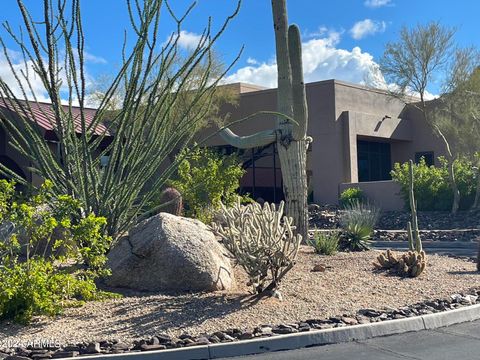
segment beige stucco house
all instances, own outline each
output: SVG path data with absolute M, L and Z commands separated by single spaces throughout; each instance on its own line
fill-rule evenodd
M 442 143 L 434 135 L 432 130 L 417 111 L 383 91 L 334 80 L 328 80 L 306 84 L 309 114 L 308 135 L 314 139 L 310 146 L 307 161 L 310 201 L 321 204 L 337 204 L 340 191 L 353 186 L 362 188 L 368 197 L 385 210 L 399 209 L 403 207 L 403 202 L 398 193 L 399 187 L 390 180 L 390 172 L 395 162 L 404 162 L 410 159 L 417 160 L 423 155 L 429 163 L 436 163 L 437 157 L 444 154 Z M 254 198 L 261 197 L 268 201 L 278 201 L 283 198 L 281 173 L 275 145 L 263 149 L 247 150 L 242 157 L 247 159 L 247 172 L 241 183 L 242 191 L 250 193 Z M 225 105 L 221 111 L 231 114 L 229 119 L 236 120 L 260 111 L 276 111 L 276 89 L 268 89 L 241 83 L 227 85 L 239 93 L 238 105 Z M 7 134 L 0 126 L 0 161 L 32 182 L 38 181 L 28 170 L 28 162 L 7 144 Z M 237 134 L 246 135 L 273 127 L 274 116 L 263 116 L 246 121 L 231 127 Z M 220 136 L 215 136 L 206 144 L 228 153 L 236 150 L 224 143 Z M 54 152 L 55 144 L 50 123 L 46 121 L 40 127 Z M 203 137 L 215 129 L 206 129 L 198 137 Z M 93 117 L 95 110 L 88 110 L 88 114 Z M 48 105 L 44 104 L 45 110 L 48 111 Z
M 362 188 L 370 199 L 386 210 L 402 209 L 403 202 L 398 193 L 400 188 L 391 180 L 390 172 L 395 162 L 404 162 L 410 159 L 418 161 L 423 155 L 428 163 L 437 165 L 437 157 L 444 154 L 443 145 L 418 111 L 399 100 L 393 98 L 383 91 L 335 80 L 327 80 L 306 84 L 306 90 L 309 114 L 308 135 L 314 139 L 307 154 L 310 202 L 336 204 L 340 193 L 344 188 L 354 186 Z M 243 191 L 248 192 L 255 198 L 261 197 L 269 201 L 278 201 L 282 196 L 282 184 L 281 173 L 273 144 L 252 160 L 242 183 Z M 240 94 L 239 104 L 223 110 L 231 112 L 231 120 L 241 119 L 260 110 L 276 110 L 276 89 L 265 89 L 245 84 L 233 84 Z M 266 116 L 252 119 L 232 127 L 238 135 L 246 135 L 273 127 L 275 118 Z M 209 144 L 229 151 L 229 147 L 217 135 Z M 253 157 L 257 152 L 251 151 Z
M 13 104 L 0 98 L 0 163 L 16 173 L 29 182 L 35 185 L 40 185 L 44 180 L 37 175 L 29 170 L 31 166 L 30 161 L 19 153 L 11 144 L 8 132 L 3 125 L 2 121 L 6 119 L 14 119 L 17 113 L 13 109 Z M 39 102 L 30 102 L 28 107 L 33 114 L 31 118 L 36 120 L 36 128 L 54 154 L 58 154 L 58 142 L 54 130 L 54 115 L 51 108 L 51 104 Z M 84 108 L 84 114 L 87 125 L 92 122 L 96 113 L 96 109 Z M 80 132 L 80 112 L 78 108 L 72 106 L 72 114 L 77 127 L 76 132 Z M 94 130 L 94 133 L 98 135 L 103 133 L 108 130 L 103 124 L 99 124 Z M 106 146 L 109 140 L 108 135 L 100 145 L 101 147 Z M 68 107 L 64 105 L 64 111 L 68 113 Z M 1 179 L 3 174 L 0 174 Z

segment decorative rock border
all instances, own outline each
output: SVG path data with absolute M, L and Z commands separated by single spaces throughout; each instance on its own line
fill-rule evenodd
M 467 211 L 460 211 L 454 215 L 447 211 L 418 211 L 418 218 L 420 229 L 431 230 L 467 229 L 480 229 L 480 210 Z M 378 227 L 385 229 L 404 229 L 406 223 L 410 218 L 410 213 L 407 211 L 391 211 L 387 212 L 384 212 L 379 220 Z
M 68 358 L 86 355 L 90 358 L 102 359 L 112 358 L 121 359 L 137 355 L 143 359 L 150 354 L 157 359 L 211 359 L 221 357 L 235 356 L 280 350 L 292 349 L 315 345 L 335 343 L 418 330 L 431 329 L 465 321 L 480 319 L 480 289 L 472 289 L 464 293 L 453 295 L 449 298 L 423 302 L 395 309 L 378 310 L 374 309 L 362 309 L 352 316 L 345 315 L 323 319 L 311 319 L 297 323 L 273 325 L 262 325 L 252 330 L 231 329 L 198 336 L 183 334 L 176 339 L 161 333 L 149 339 L 137 340 L 130 344 L 117 341 L 104 341 L 78 344 L 59 347 L 34 345 L 5 349 L 0 352 L 0 359 L 11 360 L 34 360 Z
M 450 212 L 434 211 L 418 211 L 419 228 L 422 230 L 446 230 L 455 229 L 480 230 L 480 210 L 472 211 L 460 211 L 453 216 Z M 339 218 L 341 211 L 337 206 L 315 206 L 311 205 L 309 208 L 309 222 L 311 228 L 328 229 L 339 227 Z M 383 211 L 377 225 L 377 229 L 405 230 L 406 224 L 410 219 L 410 212 L 404 211 Z

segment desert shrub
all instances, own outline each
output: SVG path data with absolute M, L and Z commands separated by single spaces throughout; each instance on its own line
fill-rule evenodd
M 28 322 L 32 316 L 41 314 L 52 315 L 60 313 L 64 307 L 79 305 L 86 301 L 115 295 L 98 291 L 95 282 L 97 278 L 108 275 L 109 271 L 105 268 L 106 254 L 112 239 L 104 234 L 105 218 L 97 217 L 93 214 L 82 216 L 80 203 L 68 195 L 55 196 L 50 192 L 52 184 L 47 180 L 39 192 L 24 202 L 19 201 L 12 190 L 15 183 L 0 179 L 0 319 L 11 319 L 24 323 Z
M 421 211 L 446 211 L 451 209 L 453 198 L 453 194 L 449 180 L 448 169 L 448 162 L 445 158 L 439 157 L 441 167 L 428 166 L 423 157 L 418 164 L 414 164 L 414 179 L 415 197 L 417 201 L 417 209 Z M 470 161 L 462 158 L 455 162 L 454 170 L 461 197 L 460 209 L 468 209 L 472 204 L 475 196 L 476 176 L 473 165 Z M 404 199 L 406 208 L 409 209 L 408 191 L 409 187 L 408 178 L 408 161 L 402 164 L 396 163 L 391 173 L 393 180 L 400 184 L 402 198 Z
M 316 254 L 327 255 L 332 255 L 336 253 L 338 249 L 340 238 L 340 232 L 336 231 L 315 231 L 313 238 L 308 240 L 308 242 L 315 250 Z
M 241 177 L 246 173 L 241 166 L 238 159 L 234 154 L 226 156 L 220 154 L 211 149 L 205 148 L 196 148 L 190 152 L 186 158 L 179 164 L 177 175 L 174 179 L 170 181 L 170 185 L 176 188 L 182 195 L 185 204 L 185 215 L 194 217 L 206 223 L 211 222 L 214 211 L 220 209 L 222 201 L 227 206 L 233 205 L 236 200 Z M 178 156 L 184 156 L 183 152 Z
M 474 201 L 475 196 L 478 172 L 476 171 L 475 166 L 472 162 L 464 158 L 461 158 L 455 162 L 454 170 L 458 188 L 461 196 L 460 203 L 460 209 L 467 210 L 465 209 L 470 209 Z M 447 168 L 448 162 L 445 158 L 441 157 L 439 159 L 442 165 L 442 167 Z M 452 202 L 453 200 L 453 194 L 452 196 Z
M 341 213 L 339 221 L 343 231 L 341 242 L 341 248 L 353 251 L 369 250 L 370 241 L 373 234 L 374 228 L 378 220 L 380 212 L 378 208 L 372 204 L 368 203 L 355 203 L 348 207 Z
M 241 265 L 249 276 L 249 282 L 255 293 L 261 293 L 267 291 L 276 291 L 281 280 L 294 265 L 302 236 L 293 234 L 292 218 L 283 216 L 284 202 L 282 201 L 277 209 L 274 204 L 265 203 L 263 207 L 256 203 L 241 205 L 239 197 L 233 207 L 228 208 L 222 204 L 217 217 L 220 221 L 212 226 L 213 230 L 221 237 L 224 245 L 231 253 L 236 264 Z
M 340 195 L 340 205 L 344 208 L 348 207 L 356 203 L 360 202 L 365 201 L 365 196 L 363 192 L 360 188 L 356 187 L 351 187 L 353 188 L 348 188 L 343 191 Z

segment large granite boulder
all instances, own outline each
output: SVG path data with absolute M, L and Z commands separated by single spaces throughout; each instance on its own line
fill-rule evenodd
M 142 222 L 130 230 L 129 235 L 121 238 L 109 253 L 107 265 L 112 271 L 112 275 L 107 280 L 107 284 L 114 287 L 123 287 L 137 290 L 158 291 L 166 290 L 181 291 L 214 291 L 231 289 L 234 285 L 234 276 L 229 259 L 225 256 L 226 250 L 216 239 L 213 233 L 200 221 L 164 213 L 160 213 Z

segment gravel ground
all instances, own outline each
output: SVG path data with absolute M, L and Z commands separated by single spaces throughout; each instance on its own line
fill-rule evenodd
M 87 341 L 116 339 L 127 342 L 161 333 L 177 336 L 183 333 L 195 335 L 233 328 L 251 329 L 262 324 L 283 324 L 315 318 L 355 314 L 359 309 L 366 308 L 380 309 L 400 307 L 431 299 L 442 298 L 467 289 L 480 286 L 480 273 L 475 272 L 476 264 L 464 260 L 434 255 L 429 256 L 426 272 L 416 279 L 404 279 L 373 271 L 372 263 L 378 253 L 374 251 L 359 253 L 342 253 L 329 257 L 315 255 L 309 247 L 301 247 L 297 265 L 288 275 L 282 284 L 283 301 L 272 298 L 255 301 L 248 294 L 248 288 L 244 287 L 245 277 L 240 268 L 235 268 L 238 285 L 236 292 L 222 292 L 210 294 L 188 294 L 178 295 L 125 293 L 125 297 L 121 299 L 89 303 L 80 308 L 67 309 L 63 315 L 56 318 L 38 317 L 30 326 L 24 327 L 4 322 L 0 324 L 0 343 L 21 343 L 42 339 L 49 339 L 63 345 Z M 327 266 L 326 272 L 311 272 L 315 264 L 323 264 Z

